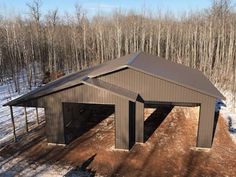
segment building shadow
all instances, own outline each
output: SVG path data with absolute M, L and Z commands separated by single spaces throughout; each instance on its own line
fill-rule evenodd
M 145 142 L 151 137 L 154 132 L 161 124 L 171 111 L 174 107 L 175 106 L 165 105 L 157 105 L 157 109 L 144 121 L 144 142 Z
M 212 138 L 212 142 L 213 144 L 213 140 L 215 136 L 216 128 L 218 123 L 219 115 L 219 111 L 217 111 L 218 112 L 215 112 L 214 120 L 213 131 Z
M 212 142 L 212 144 L 215 136 L 216 129 L 218 122 L 220 110 L 223 108 L 221 107 L 226 107 L 226 104 L 220 99 L 216 101 L 215 109 L 214 122 L 213 127 Z
M 85 176 L 94 177 L 96 173 L 96 171 L 91 169 L 92 168 L 88 168 L 88 166 L 92 163 L 95 158 L 97 154 L 95 154 L 86 160 L 79 166 L 72 169 L 63 176 L 66 177 L 70 177 L 81 176 Z
M 17 141 L 15 142 L 12 140 L 7 141 L 0 145 L 0 156 L 7 158 L 11 156 L 16 153 L 19 154 L 23 153 L 25 151 L 31 147 L 45 140 L 45 125 L 44 123 L 38 126 L 33 129 L 31 129 L 28 133 L 24 133 L 17 136 Z

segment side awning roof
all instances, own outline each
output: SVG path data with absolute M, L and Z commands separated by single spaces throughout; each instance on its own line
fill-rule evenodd
M 102 89 L 111 92 L 116 95 L 121 96 L 131 101 L 142 101 L 142 100 L 138 93 L 133 92 L 131 91 L 117 86 L 106 82 L 96 78 L 85 78 L 83 81 L 84 84 L 92 86 L 96 88 Z

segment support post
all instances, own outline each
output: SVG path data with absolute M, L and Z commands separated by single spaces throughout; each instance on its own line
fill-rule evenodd
M 136 133 L 136 142 L 141 143 L 145 142 L 144 141 L 144 103 L 138 102 L 136 102 L 136 110 L 135 108 L 136 112 L 135 118 L 135 122 L 136 126 L 135 124 L 136 131 L 135 129 L 136 132 L 135 135 Z
M 28 123 L 27 112 L 26 107 L 24 107 L 25 121 L 25 131 L 28 132 Z
M 211 148 L 213 139 L 214 120 L 215 110 L 215 100 L 210 100 L 206 103 L 202 103 L 200 108 L 199 121 L 198 129 L 197 142 L 197 147 L 202 148 Z
M 128 150 L 130 149 L 129 140 L 129 100 L 124 100 L 126 99 L 122 100 L 118 103 L 115 106 L 115 148 L 118 149 Z
M 39 118 L 38 111 L 38 107 L 36 107 L 36 117 L 37 125 L 39 125 Z
M 15 143 L 17 139 L 16 138 L 15 124 L 14 120 L 13 109 L 11 105 L 10 107 L 10 111 L 12 124 L 13 130 L 13 137 Z

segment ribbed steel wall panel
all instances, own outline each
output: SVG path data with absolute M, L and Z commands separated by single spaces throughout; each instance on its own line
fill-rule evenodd
M 108 82 L 140 94 L 142 98 L 146 101 L 189 103 L 197 103 L 201 104 L 201 108 L 199 124 L 198 139 L 197 146 L 204 147 L 211 147 L 211 138 L 213 129 L 215 102 L 215 98 L 167 81 L 141 72 L 130 69 L 126 69 L 111 74 L 99 77 L 102 81 Z M 112 104 L 116 105 L 115 109 L 116 121 L 115 119 L 116 133 L 116 148 L 124 149 L 128 149 L 129 145 L 129 104 L 128 100 L 113 94 L 107 91 L 85 85 L 82 85 L 49 95 L 39 99 L 38 102 L 41 106 L 46 107 L 47 125 L 47 133 L 49 138 L 49 142 L 63 143 L 64 139 L 64 129 L 62 113 L 62 102 L 88 103 L 107 104 Z M 142 142 L 143 138 L 143 116 L 143 107 L 142 103 L 136 103 L 136 142 Z
M 205 100 L 201 105 L 200 110 L 199 123 L 197 139 L 197 147 L 201 147 L 210 148 L 212 144 L 213 132 L 214 126 L 215 108 L 215 100 L 209 99 L 207 100 Z
M 154 76 L 150 75 L 131 69 L 125 69 L 108 75 L 102 76 L 98 79 L 102 79 L 103 81 L 111 83 L 140 94 L 142 98 L 146 101 L 153 101 L 174 102 L 180 102 L 199 103 L 207 99 L 215 99 L 215 98 L 190 89 L 170 82 L 162 79 L 160 79 Z
M 135 138 L 136 142 L 142 142 L 140 143 L 144 142 L 144 124 L 143 126 L 144 122 L 144 103 L 136 102 L 136 107 L 135 109 L 136 113 L 135 117 L 136 115 L 135 129 L 136 129 L 135 133 L 136 131 L 135 136 L 136 136 Z
M 116 118 L 120 118 L 120 120 L 118 120 L 115 122 L 116 132 L 116 148 L 121 149 L 129 149 L 129 101 L 127 100 L 119 100 L 116 102 L 115 109 L 115 114 Z
M 47 119 L 47 130 L 48 142 L 55 143 L 61 143 L 61 144 L 65 143 L 64 134 L 63 114 L 62 109 L 62 102 L 80 103 L 103 104 L 111 104 L 116 105 L 115 108 L 116 143 L 116 148 L 123 149 L 129 149 L 129 100 L 126 99 L 113 94 L 107 91 L 95 88 L 90 86 L 84 85 L 79 86 L 75 87 L 59 92 L 52 94 L 42 98 L 41 99 L 42 105 L 47 108 L 45 112 Z
M 114 73 L 107 75 L 100 76 L 99 79 L 104 80 L 102 81 L 108 82 L 140 94 L 141 97 L 146 101 L 169 102 L 178 103 L 184 103 L 186 106 L 186 103 L 198 103 L 201 107 L 199 122 L 199 128 L 197 142 L 197 146 L 202 147 L 211 147 L 214 119 L 215 107 L 215 103 L 216 99 L 214 97 L 206 95 L 191 89 L 176 84 L 169 81 L 164 80 L 151 75 L 147 74 L 131 69 L 125 69 Z M 136 125 L 141 131 L 141 126 L 137 125 L 140 123 L 136 122 Z M 139 136 L 137 130 L 136 132 L 136 136 Z

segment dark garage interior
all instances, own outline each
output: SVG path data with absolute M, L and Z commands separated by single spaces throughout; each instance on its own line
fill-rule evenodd
M 115 108 L 114 105 L 91 104 L 72 103 L 63 103 L 63 114 L 64 122 L 65 138 L 66 144 L 68 144 L 85 133 L 105 119 L 111 116 L 115 112 Z

